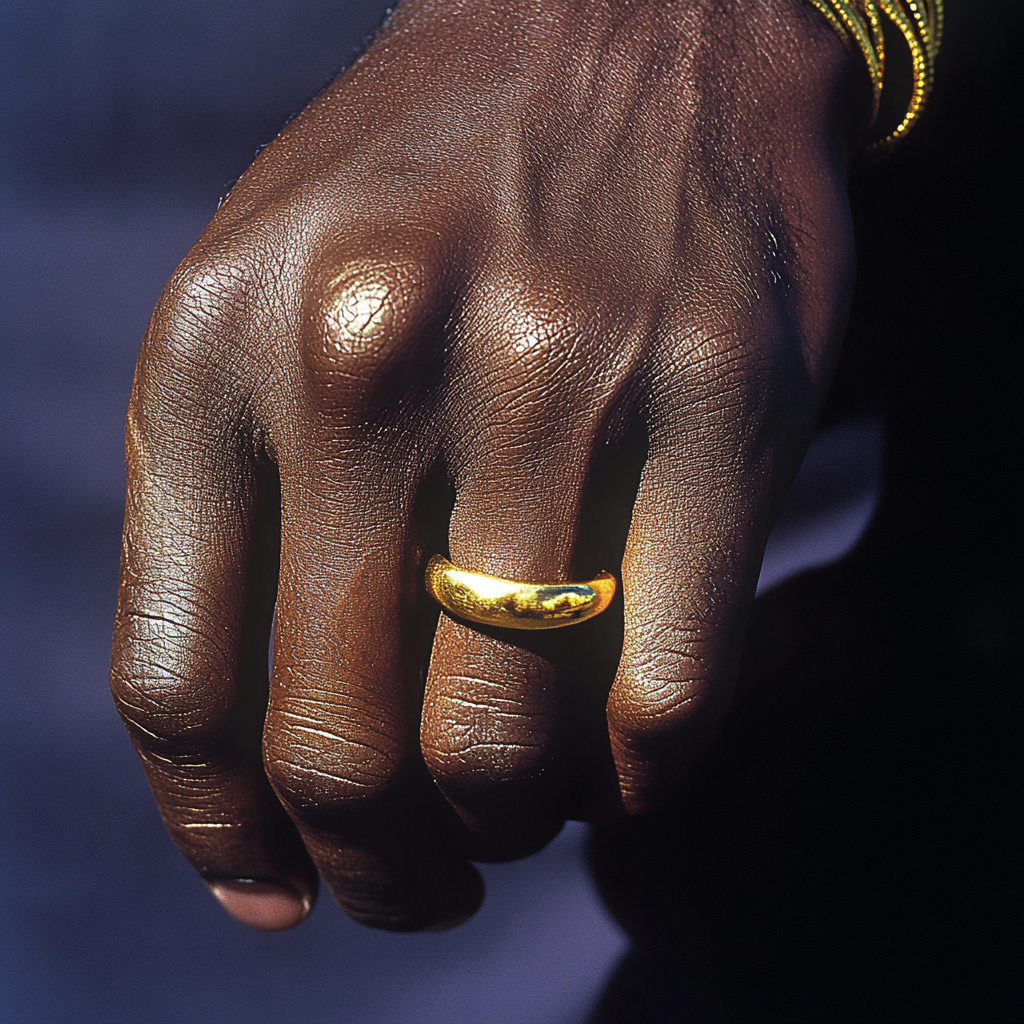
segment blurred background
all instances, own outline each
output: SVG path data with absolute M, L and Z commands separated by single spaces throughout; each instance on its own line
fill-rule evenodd
M 951 4 L 951 32 L 931 113 L 894 160 L 853 184 L 862 270 L 847 349 L 824 421 L 866 424 L 868 448 L 888 437 L 886 489 L 864 544 L 842 565 L 782 584 L 757 603 L 736 715 L 681 807 L 637 830 L 599 834 L 590 852 L 603 893 L 637 940 L 634 953 L 583 869 L 585 830 L 572 825 L 548 851 L 521 864 L 487 867 L 488 903 L 475 921 L 446 935 L 390 936 L 353 925 L 326 898 L 303 928 L 280 935 L 250 934 L 224 916 L 169 842 L 105 689 L 123 504 L 122 423 L 138 343 L 161 287 L 254 154 L 356 53 L 384 11 L 362 0 L 90 0 L 0 0 L 0 296 L 3 508 L 2 627 L 0 1019 L 23 1024 L 154 1022 L 526 1022 L 758 1020 L 1001 1021 L 1019 1018 L 1020 606 L 1020 309 L 1019 176 L 1020 15 L 1007 3 Z

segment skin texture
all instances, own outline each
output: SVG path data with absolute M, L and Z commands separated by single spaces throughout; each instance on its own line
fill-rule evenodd
M 673 792 L 725 713 L 766 536 L 809 439 L 837 355 L 853 271 L 845 173 L 866 126 L 864 77 L 819 16 L 798 0 L 643 2 L 409 0 L 395 13 L 369 51 L 260 154 L 167 286 L 143 343 L 127 420 L 128 498 L 111 686 L 173 839 L 233 916 L 257 928 L 290 927 L 309 912 L 320 874 L 344 910 L 370 925 L 399 930 L 449 926 L 472 914 L 483 894 L 472 860 L 518 858 L 544 846 L 568 817 L 601 819 L 648 810 Z M 567 580 L 621 572 L 622 596 L 600 619 L 540 636 L 473 626 L 436 613 L 421 587 L 425 560 L 440 551 L 461 567 L 514 579 Z

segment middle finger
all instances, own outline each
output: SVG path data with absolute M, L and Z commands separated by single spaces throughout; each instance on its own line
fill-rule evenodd
M 471 914 L 482 898 L 481 880 L 457 847 L 457 822 L 430 782 L 417 749 L 418 673 L 414 652 L 415 555 L 409 527 L 416 480 L 405 466 L 383 474 L 378 460 L 365 466 L 355 456 L 316 463 L 298 480 L 282 480 L 282 548 L 273 677 L 265 737 L 267 771 L 325 881 L 344 910 L 363 922 L 395 930 L 413 930 L 455 921 Z

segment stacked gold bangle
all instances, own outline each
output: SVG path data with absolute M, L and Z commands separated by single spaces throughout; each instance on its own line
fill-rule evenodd
M 913 69 L 913 89 L 907 109 L 898 125 L 885 137 L 871 143 L 867 155 L 872 158 L 885 156 L 907 132 L 921 114 L 931 89 L 935 62 L 942 34 L 943 18 L 942 0 L 810 0 L 849 46 L 855 47 L 865 59 L 873 91 L 873 122 L 878 112 L 885 72 L 886 55 L 883 34 L 883 18 L 888 20 L 902 35 L 908 47 Z

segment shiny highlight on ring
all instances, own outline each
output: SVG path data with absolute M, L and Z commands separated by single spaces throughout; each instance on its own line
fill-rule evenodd
M 458 617 L 482 624 L 517 629 L 551 629 L 582 622 L 603 612 L 611 602 L 616 590 L 616 581 L 609 573 L 603 572 L 590 581 L 561 583 L 528 583 L 462 570 L 440 555 L 435 555 L 427 565 L 425 580 L 427 591 L 447 611 Z

